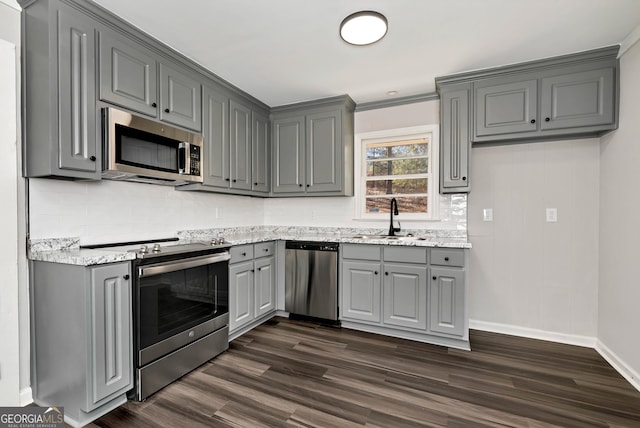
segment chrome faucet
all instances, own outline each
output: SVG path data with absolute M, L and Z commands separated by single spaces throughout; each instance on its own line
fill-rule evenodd
M 388 235 L 391 236 L 395 236 L 395 232 L 400 232 L 401 228 L 399 222 L 398 223 L 399 227 L 394 227 L 394 215 L 399 215 L 398 207 L 396 198 L 392 198 L 390 204 L 390 225 Z

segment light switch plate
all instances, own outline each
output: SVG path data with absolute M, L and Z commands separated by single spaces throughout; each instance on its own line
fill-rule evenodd
M 556 222 L 558 221 L 558 217 L 557 208 L 547 208 L 546 211 L 546 221 L 549 222 Z
M 483 220 L 487 222 L 489 222 L 493 221 L 493 209 L 491 208 L 487 208 L 483 209 Z

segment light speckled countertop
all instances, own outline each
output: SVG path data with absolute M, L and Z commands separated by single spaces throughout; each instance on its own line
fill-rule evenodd
M 401 235 L 411 234 L 414 238 L 390 239 L 381 236 L 385 232 L 377 229 L 347 228 L 256 226 L 252 227 L 220 228 L 181 231 L 177 234 L 180 241 L 208 241 L 215 237 L 224 236 L 225 240 L 232 245 L 238 245 L 277 240 L 291 240 L 403 246 L 458 248 L 472 248 L 464 231 L 405 230 Z M 135 259 L 135 253 L 108 248 L 98 249 L 88 249 L 80 248 L 80 238 L 54 238 L 33 240 L 29 244 L 29 258 L 33 260 L 87 266 L 111 263 Z M 366 234 L 366 238 L 358 237 Z

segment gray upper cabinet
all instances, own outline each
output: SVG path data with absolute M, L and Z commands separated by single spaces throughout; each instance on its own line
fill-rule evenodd
M 451 85 L 441 90 L 440 159 L 440 193 L 451 193 L 468 192 L 470 188 L 469 171 L 470 157 L 469 113 L 471 89 L 470 82 L 457 85 Z
M 475 137 L 482 137 L 506 134 L 528 133 L 537 131 L 537 93 L 538 81 L 534 79 L 505 83 L 505 77 L 495 79 L 488 79 L 474 83 L 475 99 Z
M 160 79 L 160 119 L 169 123 L 191 129 L 199 132 L 202 128 L 202 103 L 201 84 L 193 78 L 187 75 L 182 69 L 175 66 L 171 66 L 165 63 L 160 63 L 159 71 Z
M 610 125 L 614 123 L 615 113 L 615 107 L 612 101 L 615 97 L 614 93 L 615 71 L 614 67 L 606 67 L 597 69 L 556 75 L 542 78 L 541 109 L 541 121 L 540 125 L 542 130 L 550 130 L 566 128 L 575 128 L 591 126 Z
M 353 114 L 356 104 L 347 96 L 321 100 L 274 108 L 272 115 L 273 131 L 272 192 L 278 196 L 298 196 L 303 194 L 316 196 L 342 195 L 349 196 L 353 194 Z
M 50 176 L 87 179 L 99 179 L 101 175 L 101 158 L 100 141 L 96 123 L 95 52 L 97 23 L 74 8 L 58 1 L 38 2 L 23 12 L 25 16 L 23 31 L 24 36 L 23 73 L 25 115 L 23 132 L 26 144 L 24 175 L 28 177 Z
M 158 115 L 157 99 L 158 95 L 157 80 L 157 64 L 155 56 L 150 52 L 142 47 L 134 44 L 111 31 L 106 29 L 99 32 L 99 44 L 100 72 L 99 79 L 100 99 L 129 109 L 134 111 L 154 117 Z
M 230 172 L 231 182 L 230 187 L 236 189 L 251 190 L 252 186 L 252 126 L 252 113 L 250 108 L 241 104 L 234 100 L 230 100 Z
M 298 116 L 275 118 L 272 123 L 273 129 L 273 136 L 272 140 L 273 144 L 273 182 L 272 190 L 274 194 L 283 193 L 287 193 L 304 192 L 303 188 L 305 179 L 304 172 L 304 165 L 305 161 L 304 152 L 304 116 Z
M 203 93 L 203 129 L 205 160 L 203 167 L 203 181 L 205 186 L 214 186 L 224 188 L 228 188 L 230 183 L 229 160 L 229 97 L 209 87 L 205 87 Z
M 257 192 L 269 193 L 271 186 L 271 156 L 270 133 L 270 123 L 268 117 L 257 112 L 253 112 L 252 151 L 252 191 Z

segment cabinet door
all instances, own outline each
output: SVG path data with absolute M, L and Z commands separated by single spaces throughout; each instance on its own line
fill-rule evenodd
M 441 162 L 440 169 L 440 193 L 453 193 L 466 192 L 470 191 L 469 166 L 470 138 L 469 131 L 469 108 L 470 84 L 465 84 L 443 89 L 441 95 L 441 115 L 440 158 Z
M 342 318 L 374 322 L 381 322 L 381 295 L 380 264 L 373 262 L 361 262 L 343 261 L 342 307 L 341 305 Z
M 474 84 L 475 92 L 475 137 L 482 137 L 506 134 L 515 134 L 538 131 L 537 118 L 537 80 L 533 79 L 507 83 L 501 78 L 484 80 Z
M 604 125 L 614 123 L 614 71 L 613 67 L 559 75 L 542 79 L 541 110 L 542 123 L 541 130 Z
M 276 279 L 275 274 L 275 261 L 274 257 L 263 257 L 265 258 L 256 259 L 254 263 L 255 273 L 255 296 L 254 300 L 255 304 L 255 316 L 256 318 L 275 310 L 275 300 L 276 296 L 275 283 Z
M 430 322 L 429 329 L 432 333 L 459 336 L 464 336 L 464 328 L 465 296 L 464 271 L 460 269 L 444 268 L 432 268 L 431 273 L 429 299 Z
M 427 326 L 427 267 L 384 263 L 384 295 L 383 322 L 390 325 L 415 328 L 415 329 L 426 330 Z
M 273 146 L 273 193 L 304 193 L 304 183 L 305 171 L 304 164 L 305 160 L 304 153 L 304 116 L 294 116 L 296 117 L 280 118 L 273 120 L 273 136 L 272 140 Z
M 90 376 L 86 410 L 89 411 L 98 406 L 100 401 L 114 394 L 123 392 L 131 387 L 132 375 L 132 330 L 131 287 L 129 276 L 129 263 L 119 263 L 91 268 L 91 285 L 90 302 L 91 324 Z
M 229 266 L 229 330 L 231 332 L 245 325 L 254 320 L 254 306 L 253 302 L 254 296 L 254 282 L 253 261 L 246 262 L 235 264 Z
M 180 126 L 200 132 L 202 128 L 202 96 L 200 83 L 188 76 L 178 69 L 160 62 L 160 119 L 169 123 Z
M 342 115 L 340 109 L 335 111 L 306 115 L 306 191 L 310 193 L 338 191 L 342 190 L 342 137 Z
M 251 157 L 252 153 L 252 130 L 251 109 L 243 105 L 238 103 L 232 99 L 230 102 L 230 162 L 231 188 L 249 190 L 253 187 L 251 179 L 252 167 Z
M 270 139 L 269 118 L 254 112 L 253 114 L 252 153 L 252 190 L 255 191 L 268 193 L 270 189 L 270 168 L 271 162 Z
M 230 181 L 229 162 L 230 164 L 229 151 L 229 98 L 209 88 L 204 88 L 203 122 L 204 152 L 206 161 L 203 166 L 203 181 L 205 185 L 228 188 Z
M 57 11 L 58 83 L 58 119 L 59 133 L 57 140 L 59 141 L 58 168 L 91 173 L 84 178 L 99 178 L 101 174 L 101 163 L 99 146 L 101 141 L 97 138 L 96 121 L 95 56 L 95 23 L 85 15 L 71 8 L 61 5 Z
M 99 79 L 100 99 L 157 118 L 157 64 L 155 58 L 147 51 L 132 42 L 128 43 L 111 32 L 105 30 L 100 32 L 99 36 L 100 74 Z

